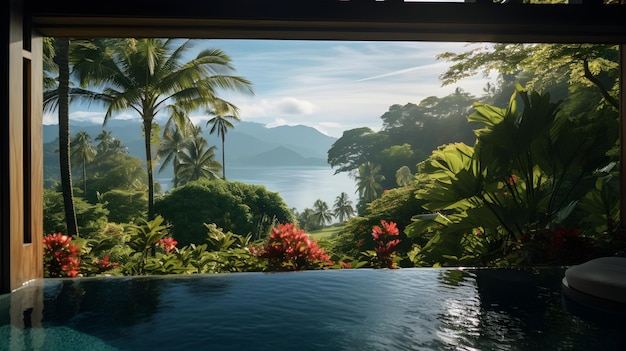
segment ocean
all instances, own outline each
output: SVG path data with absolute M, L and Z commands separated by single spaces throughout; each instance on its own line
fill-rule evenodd
M 289 208 L 296 208 L 300 213 L 306 208 L 312 208 L 315 201 L 319 199 L 327 203 L 331 211 L 337 197 L 343 192 L 347 193 L 355 208 L 358 201 L 358 195 L 356 191 L 356 183 L 345 173 L 334 174 L 334 169 L 327 167 L 292 166 L 288 167 L 237 167 L 233 166 L 226 169 L 227 180 L 236 181 L 252 184 L 263 185 L 270 191 L 278 192 Z M 157 179 L 163 190 L 168 190 L 171 186 L 171 179 Z

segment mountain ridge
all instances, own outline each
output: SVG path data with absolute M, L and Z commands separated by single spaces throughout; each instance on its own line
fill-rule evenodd
M 269 127 L 263 124 L 255 122 L 241 121 L 226 133 L 225 142 L 226 167 L 255 165 L 256 166 L 327 166 L 327 152 L 337 139 L 322 133 L 314 128 L 301 125 Z M 111 120 L 105 126 L 81 122 L 70 122 L 70 133 L 72 137 L 78 132 L 83 131 L 88 132 L 95 146 L 95 138 L 104 130 L 109 131 L 114 138 L 121 140 L 122 144 L 128 148 L 129 154 L 140 159 L 145 160 L 144 142 L 141 130 L 141 123 L 136 120 Z M 58 147 L 58 125 L 43 125 L 43 140 L 46 148 Z M 215 159 L 221 163 L 221 139 L 215 134 L 209 134 L 209 128 L 202 124 L 202 134 L 209 144 L 216 146 Z M 58 173 L 58 159 L 53 163 L 54 154 L 49 154 L 44 161 L 45 179 L 58 178 L 53 174 Z M 173 171 L 171 165 L 158 175 L 159 178 L 173 178 Z M 153 146 L 153 151 L 156 152 L 158 146 Z

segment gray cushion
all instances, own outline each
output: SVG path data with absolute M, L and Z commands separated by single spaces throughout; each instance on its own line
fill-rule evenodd
M 622 303 L 626 303 L 626 257 L 603 257 L 588 261 L 588 262 L 568 268 L 565 273 L 565 277 L 570 287 L 583 293 L 605 299 Z

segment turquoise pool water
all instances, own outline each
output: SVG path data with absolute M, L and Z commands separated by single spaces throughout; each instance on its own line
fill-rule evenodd
M 564 268 L 523 270 L 479 269 L 422 269 L 375 270 L 366 269 L 294 272 L 290 273 L 242 273 L 221 275 L 115 278 L 47 279 L 37 288 L 37 284 L 0 297 L 0 350 L 297 350 L 562 350 L 625 350 L 624 325 L 579 318 L 564 307 L 560 290 Z M 41 300 L 40 306 L 22 311 L 15 311 L 25 296 L 31 295 Z

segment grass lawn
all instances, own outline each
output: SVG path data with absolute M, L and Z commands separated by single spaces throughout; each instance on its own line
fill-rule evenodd
M 319 230 L 306 233 L 309 234 L 310 238 L 317 240 L 332 239 L 337 235 L 337 233 L 343 229 L 343 226 L 330 226 Z

